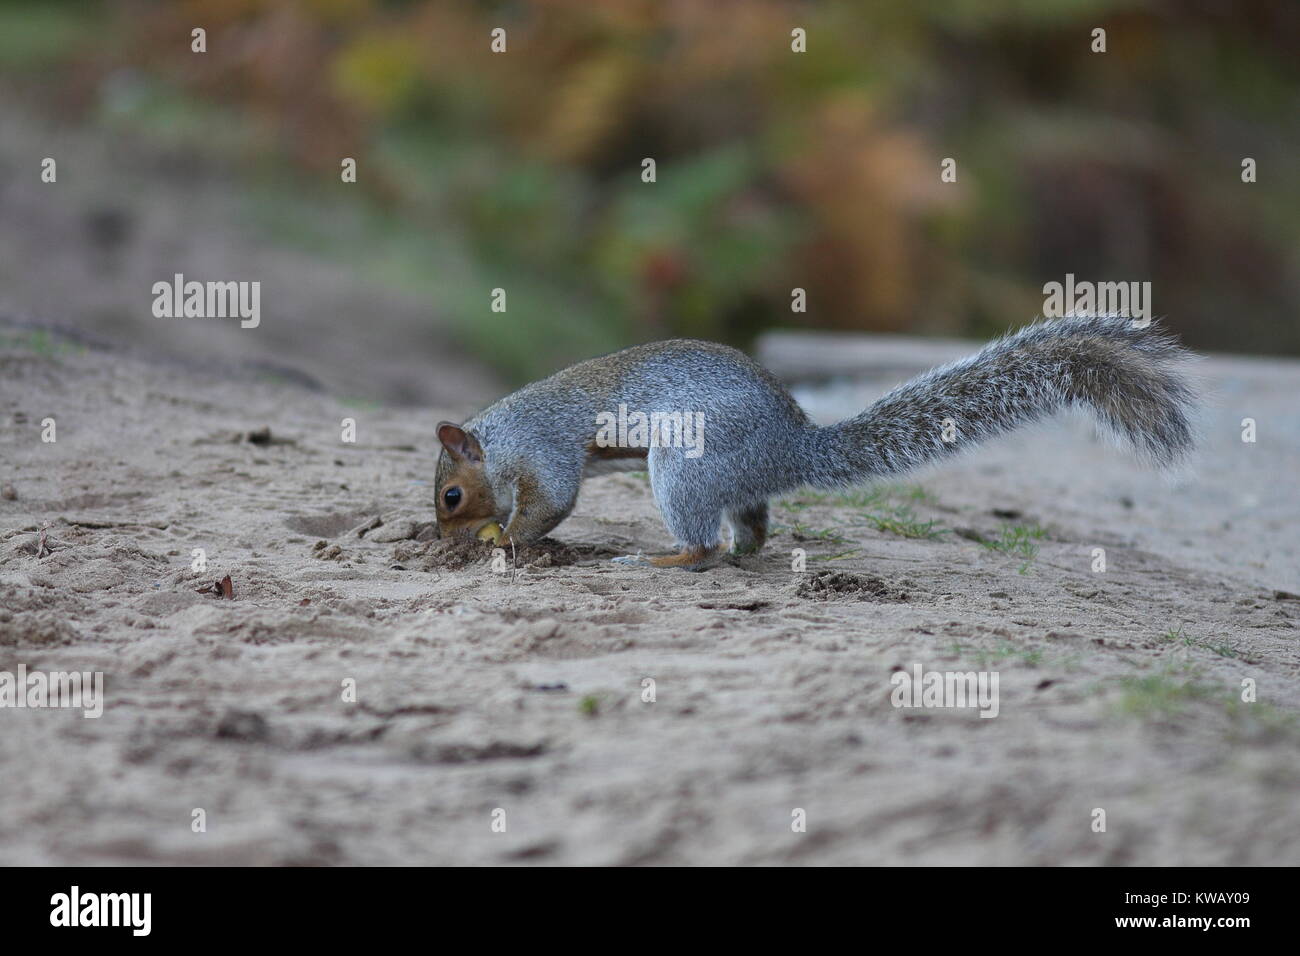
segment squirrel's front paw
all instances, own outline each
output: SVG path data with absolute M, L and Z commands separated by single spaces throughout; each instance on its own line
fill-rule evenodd
M 651 563 L 650 559 L 640 552 L 635 555 L 627 555 L 615 557 L 610 559 L 612 562 L 630 566 L 649 566 Z

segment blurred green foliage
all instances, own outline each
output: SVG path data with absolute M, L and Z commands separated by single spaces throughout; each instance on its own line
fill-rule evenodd
M 704 3 L 424 0 L 138 0 L 134 2 L 17 4 L 0 8 L 0 70 L 56 90 L 59 106 L 158 136 L 202 142 L 248 165 L 267 227 L 418 291 L 476 347 L 517 379 L 632 341 L 681 334 L 738 342 L 774 325 L 986 335 L 1026 321 L 1042 310 L 1042 284 L 1064 278 L 1152 281 L 1155 309 L 1195 347 L 1300 353 L 1300 164 L 1300 4 L 1255 0 L 913 0 L 907 4 L 726 0 Z M 330 222 L 359 218 L 370 242 L 331 243 Z M 359 187 L 337 189 L 342 156 L 358 159 Z M 208 30 L 207 54 L 190 53 L 192 27 Z M 492 288 L 508 290 L 507 314 L 487 309 Z M 1258 160 L 1259 183 L 1241 182 L 1242 157 Z M 957 158 L 958 182 L 940 183 L 940 161 Z M 807 289 L 808 313 L 791 312 L 791 288 Z M 507 53 L 490 52 L 491 29 L 507 30 Z M 794 27 L 806 29 L 808 53 L 791 52 Z M 641 182 L 643 158 L 657 160 L 657 183 Z M 1107 53 L 1090 51 L 1096 27 L 1107 30 Z M 307 196 L 312 213 L 284 202 L 284 195 Z

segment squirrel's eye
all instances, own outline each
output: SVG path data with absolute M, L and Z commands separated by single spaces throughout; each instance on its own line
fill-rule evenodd
M 462 496 L 461 488 L 453 486 L 444 491 L 443 496 L 446 507 L 450 510 L 454 510 L 461 500 Z

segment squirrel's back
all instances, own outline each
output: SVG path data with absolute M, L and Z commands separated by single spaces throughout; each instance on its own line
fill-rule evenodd
M 580 362 L 508 395 L 469 421 L 467 426 L 490 437 L 523 426 L 530 429 L 544 427 L 557 436 L 582 436 L 594 430 L 597 414 L 618 413 L 620 406 L 649 415 L 655 413 L 704 414 L 706 425 L 719 439 L 777 427 L 800 430 L 810 427 L 806 414 L 776 377 L 740 350 L 716 343 L 689 339 L 673 339 L 639 345 Z

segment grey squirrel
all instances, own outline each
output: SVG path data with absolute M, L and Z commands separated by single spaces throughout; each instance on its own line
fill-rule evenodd
M 1158 328 L 1114 315 L 1041 321 L 991 343 L 974 355 L 925 373 L 893 389 L 859 415 L 830 426 L 816 427 L 777 378 L 737 349 L 703 341 L 672 340 L 637 346 L 577 364 L 510 394 L 461 425 L 442 421 L 436 432 L 442 448 L 436 471 L 437 515 L 441 535 L 489 537 L 505 547 L 536 541 L 569 516 L 584 476 L 609 469 L 648 469 L 653 495 L 681 553 L 661 557 L 620 559 L 663 567 L 698 567 L 718 551 L 721 521 L 729 523 L 736 553 L 757 552 L 766 540 L 769 497 L 805 486 L 835 488 L 895 475 L 947 457 L 988 438 L 1069 407 L 1080 407 L 1140 456 L 1161 468 L 1177 464 L 1193 448 L 1195 392 L 1178 367 L 1189 354 Z M 668 433 L 622 446 L 597 440 L 601 423 L 622 406 L 649 415 L 703 414 L 704 450 L 675 447 Z

